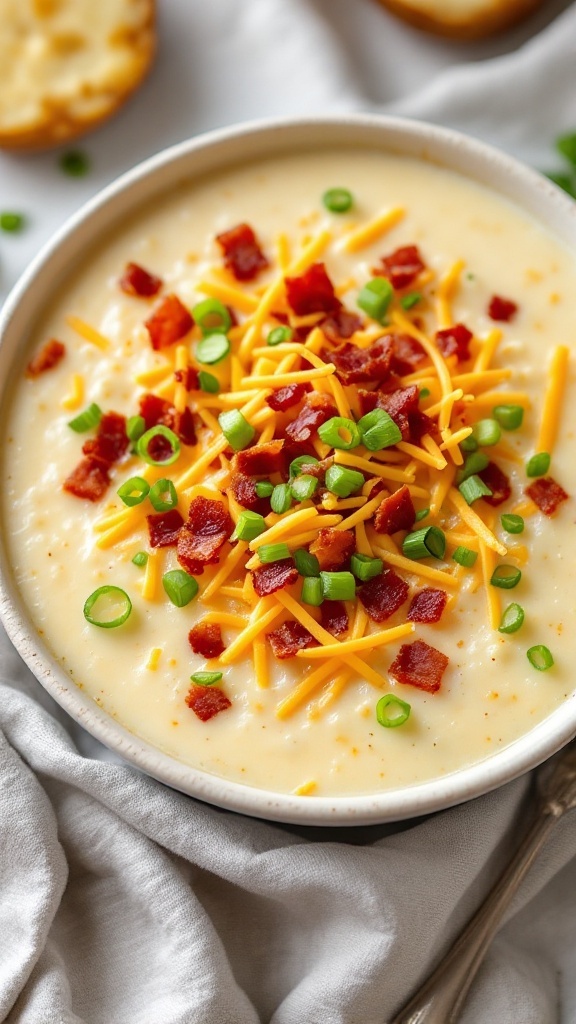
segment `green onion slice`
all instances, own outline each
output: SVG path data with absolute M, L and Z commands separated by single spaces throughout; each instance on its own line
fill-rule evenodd
M 274 486 L 270 481 L 260 481 L 255 484 L 256 495 L 260 498 L 264 498 L 269 497 L 273 494 Z
M 325 485 L 330 492 L 341 498 L 345 498 L 358 491 L 364 485 L 365 479 L 361 472 L 337 465 L 332 465 L 327 470 L 325 474 Z
M 98 425 L 102 416 L 102 412 L 100 408 L 96 403 L 92 403 L 81 414 L 69 421 L 68 426 L 77 433 L 82 433 Z
M 335 572 L 321 571 L 320 576 L 322 583 L 323 597 L 329 600 L 354 600 L 356 595 L 356 583 L 353 574 L 347 571 L 339 571 Z
M 149 491 L 149 499 L 154 509 L 159 512 L 168 511 L 174 508 L 178 505 L 178 496 L 173 481 L 163 477 L 153 484 Z
M 458 546 L 455 550 L 452 555 L 453 560 L 458 564 L 464 567 L 470 568 L 473 567 L 478 557 L 478 553 L 464 546 Z
M 221 671 L 198 671 L 191 675 L 190 679 L 197 684 L 203 686 L 210 686 L 221 681 L 223 674 Z
M 422 298 L 422 294 L 418 291 L 414 291 L 407 294 L 400 299 L 400 304 L 403 309 L 407 311 L 411 310 L 414 307 L 420 302 Z
M 290 509 L 292 502 L 292 492 L 290 484 L 279 484 L 274 487 L 270 500 L 271 508 L 276 514 L 282 514 L 286 512 Z
M 425 387 L 420 390 L 419 395 L 419 400 L 424 399 L 430 396 L 431 392 L 429 388 Z
M 218 421 L 224 435 L 231 446 L 235 451 L 239 451 L 247 447 L 252 441 L 256 432 L 254 427 L 250 424 L 239 410 L 234 409 L 222 412 L 218 415 Z
M 324 599 L 322 582 L 320 578 L 316 577 L 305 577 L 303 581 L 301 593 L 301 599 L 303 603 L 313 606 L 318 607 L 322 604 Z
M 376 706 L 376 715 L 378 723 L 385 728 L 395 728 L 402 725 L 408 720 L 411 710 L 411 705 L 392 694 L 386 694 L 379 699 Z
M 491 496 L 493 492 L 484 483 L 479 476 L 474 474 L 464 480 L 459 484 L 458 489 L 465 499 L 469 506 L 475 501 L 484 496 Z
M 353 204 L 353 197 L 351 192 L 344 188 L 331 188 L 324 193 L 322 197 L 323 204 L 328 211 L 333 213 L 340 214 L 348 212 L 351 208 Z
M 458 472 L 456 479 L 458 484 L 473 475 L 481 472 L 489 465 L 489 458 L 482 452 L 476 451 L 467 455 L 463 466 Z
M 135 415 L 128 418 L 126 428 L 126 434 L 130 441 L 135 442 L 141 437 L 144 432 L 146 427 L 144 418 L 139 415 Z
M 357 425 L 361 434 L 362 442 L 366 448 L 372 451 L 378 451 L 402 441 L 402 433 L 393 419 L 384 409 L 374 409 L 359 420 Z
M 139 476 L 134 476 L 125 481 L 117 490 L 118 495 L 126 506 L 132 507 L 138 505 L 144 501 L 150 491 L 150 484 L 143 478 Z
M 318 485 L 318 480 L 313 476 L 301 474 L 293 482 L 291 486 L 291 491 L 292 495 L 296 501 L 303 501 L 311 498 L 317 489 Z
M 290 341 L 293 335 L 293 331 L 288 325 L 281 325 L 271 330 L 267 336 L 267 345 L 273 347 Z
M 543 645 L 536 645 L 527 650 L 527 657 L 533 667 L 539 671 L 545 671 L 551 668 L 554 664 L 554 659 L 549 649 Z
M 357 296 L 357 305 L 373 319 L 382 324 L 385 317 L 394 293 L 393 288 L 389 280 L 383 277 L 375 277 L 367 282 Z
M 551 458 L 549 453 L 545 452 L 541 452 L 534 455 L 530 458 L 526 466 L 526 470 L 527 476 L 531 478 L 545 476 L 549 469 Z
M 231 540 L 240 540 L 249 542 L 254 539 L 266 530 L 266 524 L 261 514 L 248 510 L 244 510 L 240 515 L 234 531 L 231 536 Z
M 522 574 L 520 569 L 508 564 L 503 563 L 497 566 L 494 571 L 490 580 L 491 585 L 503 589 L 512 589 L 516 587 L 520 581 Z
M 379 558 L 375 558 L 359 553 L 354 553 L 351 558 L 351 568 L 353 575 L 363 583 L 381 574 L 383 570 L 383 560 Z
M 135 566 L 142 567 L 146 565 L 148 561 L 148 553 L 144 551 L 138 551 L 133 557 L 131 561 Z
M 498 628 L 501 633 L 508 634 L 512 634 L 518 631 L 521 627 L 524 621 L 525 615 L 523 608 L 517 603 L 511 603 L 504 611 Z
M 307 577 L 314 577 L 319 576 L 320 570 L 318 559 L 312 554 L 304 548 L 300 548 L 293 552 L 293 558 L 297 569 L 300 575 Z
M 499 442 L 501 435 L 500 425 L 496 419 L 488 418 L 478 421 L 473 427 L 473 436 L 480 447 L 493 446 Z
M 0 215 L 0 229 L 6 232 L 13 233 L 17 233 L 24 227 L 25 219 L 22 214 L 14 212 L 2 212 Z
M 344 450 L 349 450 L 358 446 L 362 440 L 360 431 L 357 424 L 353 420 L 338 416 L 331 418 L 318 427 L 318 434 L 321 440 L 332 448 Z
M 205 336 L 216 333 L 220 333 L 225 334 L 232 325 L 232 320 L 228 309 L 218 300 L 214 298 L 207 298 L 193 307 L 192 311 L 192 315 L 195 322 L 199 327 L 204 337 Z
M 501 515 L 501 525 L 506 532 L 512 534 L 520 534 L 524 531 L 525 525 L 523 517 L 519 515 L 509 513 Z
M 63 154 L 60 159 L 60 166 L 63 171 L 70 176 L 75 177 L 82 177 L 89 171 L 90 165 L 89 159 L 86 154 L 78 150 L 73 150 Z
M 261 564 L 266 564 L 282 560 L 291 557 L 291 553 L 286 542 L 280 542 L 273 544 L 263 544 L 258 548 L 257 553 Z
M 190 603 L 197 594 L 199 589 L 196 579 L 180 568 L 169 571 L 163 575 L 162 580 L 163 587 L 170 601 L 177 607 L 183 607 Z
M 200 389 L 204 392 L 212 394 L 216 394 L 219 393 L 220 387 L 220 383 L 217 377 L 202 369 L 198 374 L 198 381 Z
M 415 522 L 419 522 L 426 518 L 430 513 L 430 507 L 427 507 L 416 512 Z
M 224 334 L 216 333 L 206 335 L 197 345 L 196 350 L 196 358 L 201 364 L 213 365 L 223 360 L 229 354 L 231 346 L 228 337 Z
M 86 599 L 83 610 L 84 616 L 89 623 L 104 628 L 115 628 L 123 624 L 128 618 L 132 610 L 132 603 L 127 593 L 119 587 L 111 585 L 103 585 L 96 590 Z
M 290 463 L 289 474 L 290 479 L 299 476 L 302 472 L 302 467 L 305 465 L 319 465 L 318 461 L 315 457 L 303 455 L 296 458 Z
M 403 554 L 407 557 L 413 559 L 417 559 L 433 557 L 443 559 L 445 554 L 446 544 L 446 536 L 440 528 L 433 526 L 429 526 L 407 534 L 402 544 Z
M 493 416 L 503 429 L 511 431 L 517 429 L 522 425 L 524 413 L 523 407 L 518 405 L 499 405 L 492 408 Z
M 138 440 L 136 444 L 136 450 L 138 454 L 144 461 L 150 465 L 164 466 L 173 464 L 178 459 L 180 452 L 180 441 L 176 434 L 169 428 L 161 424 L 154 426 L 144 433 Z M 171 449 L 171 453 L 168 457 L 160 459 L 155 459 L 149 452 L 149 446 L 152 440 L 157 437 L 161 437 L 168 441 Z
M 471 434 L 463 440 L 460 444 L 461 451 L 465 453 L 477 451 L 478 447 L 478 443 L 472 434 Z

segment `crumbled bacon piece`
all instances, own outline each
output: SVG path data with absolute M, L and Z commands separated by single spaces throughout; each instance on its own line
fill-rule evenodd
M 496 463 L 489 462 L 487 467 L 477 474 L 483 482 L 492 492 L 492 496 L 484 496 L 484 500 L 491 506 L 496 507 L 506 501 L 511 496 L 511 488 L 509 480 L 507 476 Z
M 439 432 L 436 423 L 420 409 L 416 409 L 408 414 L 409 430 L 409 440 L 417 445 L 425 434 L 430 434 L 432 437 Z
M 192 411 L 187 407 L 180 413 L 167 401 L 149 392 L 140 397 L 139 408 L 139 413 L 144 418 L 146 431 L 159 424 L 168 427 L 176 433 L 183 444 L 190 445 L 196 444 L 196 435 Z M 148 449 L 151 456 L 158 461 L 168 457 L 172 450 L 168 440 L 159 436 L 154 439 Z
M 353 532 L 348 530 L 336 530 L 332 528 L 324 528 L 319 530 L 317 537 L 311 544 L 309 549 L 311 554 L 316 555 L 321 571 L 336 571 L 344 567 L 355 549 L 355 536 Z
M 207 659 L 217 658 L 226 649 L 222 639 L 221 627 L 218 624 L 208 623 L 200 621 L 189 631 L 188 640 L 193 652 L 202 656 Z
M 239 473 L 235 473 L 232 477 L 230 485 L 235 499 L 243 508 L 265 515 L 270 512 L 270 504 L 268 498 L 261 498 L 257 495 L 255 482 L 251 478 Z
M 376 408 L 382 409 L 388 413 L 401 431 L 403 440 L 407 440 L 410 436 L 410 416 L 418 411 L 419 389 L 415 384 L 408 387 L 400 388 L 389 393 L 379 391 L 377 395 Z
M 563 501 L 567 500 L 569 496 L 559 484 L 551 477 L 537 478 L 531 485 L 527 487 L 525 492 L 535 503 L 544 514 L 551 516 L 556 512 L 558 507 Z
M 349 621 L 348 616 L 344 602 L 337 600 L 325 600 L 321 606 L 321 624 L 324 629 L 331 634 L 336 637 L 346 633 L 349 628 Z
M 189 366 L 184 369 L 179 369 L 174 372 L 174 378 L 177 383 L 182 383 L 188 392 L 196 390 L 199 390 L 199 375 L 197 370 L 193 366 Z
M 139 404 L 139 414 L 144 418 L 146 430 L 158 424 L 166 425 L 166 419 L 170 414 L 172 407 L 170 403 L 164 399 L 151 393 L 146 393 L 140 397 Z
M 205 722 L 209 720 L 219 713 L 231 707 L 231 701 L 220 688 L 213 686 L 192 685 L 185 699 L 186 703 L 201 721 Z
M 503 322 L 509 322 L 515 315 L 518 309 L 517 304 L 513 301 L 500 296 L 494 295 L 491 299 L 488 308 L 488 314 L 492 320 Z
M 108 466 L 120 459 L 128 449 L 129 441 L 126 432 L 126 420 L 123 415 L 113 412 L 102 414 L 98 427 L 96 437 L 87 440 L 81 449 L 85 455 Z
M 427 354 L 418 341 L 406 334 L 394 335 L 394 350 L 390 366 L 392 372 L 400 376 L 414 372 L 423 361 L 427 358 Z
M 447 595 L 444 591 L 433 588 L 425 588 L 415 594 L 410 604 L 407 616 L 408 621 L 430 624 L 438 622 L 442 616 L 447 600 Z
M 322 353 L 326 362 L 332 362 L 336 367 L 336 374 L 343 384 L 347 385 L 353 383 L 369 381 L 383 381 L 389 374 L 390 366 L 394 349 L 392 336 L 383 336 L 375 341 L 369 348 L 362 349 L 351 343 L 347 342 L 330 352 L 326 351 Z
M 394 288 L 402 289 L 413 283 L 414 279 L 426 268 L 417 246 L 409 245 L 397 249 L 389 256 L 381 258 L 381 268 L 376 268 L 374 272 L 389 279 Z
M 375 513 L 374 526 L 376 532 L 384 534 L 392 534 L 399 530 L 410 530 L 415 521 L 416 514 L 408 486 L 404 485 L 383 500 Z M 375 496 L 371 490 L 370 498 Z
M 175 408 L 171 416 L 171 421 L 167 424 L 174 432 L 182 443 L 188 446 L 194 446 L 197 440 L 194 419 L 191 409 L 187 406 L 183 411 L 177 411 Z
M 261 444 L 258 444 L 237 453 L 233 459 L 233 468 L 239 472 L 250 476 L 269 475 L 276 472 L 281 472 L 284 464 L 283 454 L 282 450 L 284 442 L 279 439 Z
M 185 336 L 191 329 L 193 325 L 193 320 L 188 310 L 176 295 L 170 294 L 163 299 L 153 312 L 150 318 L 144 324 L 148 331 L 153 350 L 160 350 L 173 344 Z
M 449 662 L 448 657 L 441 652 L 422 641 L 418 640 L 410 644 L 402 645 L 398 654 L 389 668 L 389 674 L 401 684 L 412 685 L 429 692 L 436 692 L 440 687 L 443 674 Z
M 440 351 L 445 358 L 455 354 L 458 362 L 464 362 L 470 358 L 469 345 L 473 335 L 465 325 L 459 323 L 449 328 L 437 332 L 435 337 L 437 345 Z
M 272 648 L 275 657 L 281 660 L 295 657 L 299 650 L 318 646 L 318 642 L 307 629 L 295 620 L 287 620 L 277 629 L 265 635 Z
M 26 374 L 29 378 L 33 378 L 55 367 L 61 360 L 64 356 L 66 351 L 64 344 L 55 339 L 50 339 L 33 358 L 27 366 Z
M 335 294 L 334 287 L 327 273 L 324 263 L 314 263 L 300 277 L 286 277 L 285 281 L 288 303 L 296 315 L 303 316 L 318 312 L 330 314 L 336 312 L 341 307 L 341 303 Z
M 314 391 L 307 399 L 303 407 L 293 421 L 286 426 L 285 431 L 286 435 L 290 440 L 300 443 L 308 441 L 320 425 L 337 414 L 337 410 L 331 399 L 326 395 Z
M 118 283 L 121 290 L 127 294 L 140 297 L 152 297 L 156 295 L 162 286 L 162 279 L 146 270 L 146 269 L 135 263 L 129 261 Z
M 335 342 L 345 339 L 349 339 L 354 333 L 362 328 L 363 322 L 361 318 L 355 313 L 342 307 L 321 321 L 320 326 L 324 334 L 330 341 Z
M 253 229 L 247 223 L 242 223 L 216 236 L 216 240 L 223 252 L 225 265 L 238 281 L 252 280 L 263 270 L 269 266 L 269 262 L 263 253 Z
M 91 458 L 83 458 L 63 483 L 63 489 L 77 497 L 95 502 L 101 499 L 109 486 L 110 481 L 107 465 Z
M 149 531 L 150 543 L 153 548 L 175 546 L 178 542 L 180 531 L 184 523 L 183 517 L 177 509 L 172 509 L 165 512 L 161 512 L 156 514 L 151 514 L 146 517 Z
M 255 592 L 260 597 L 267 596 L 296 582 L 298 578 L 298 572 L 291 557 L 274 562 L 265 564 L 252 571 L 252 580 Z
M 190 505 L 188 520 L 180 531 L 178 538 L 177 557 L 180 564 L 191 575 L 203 574 L 204 566 L 218 562 L 220 550 L 233 531 L 234 524 L 223 503 L 217 500 L 209 499 L 200 496 L 193 499 Z
M 408 584 L 391 569 L 385 569 L 382 574 L 373 578 L 359 588 L 357 592 L 359 599 L 372 619 L 377 622 L 383 622 L 396 612 L 407 599 L 409 590 Z
M 304 397 L 306 393 L 306 387 L 302 384 L 292 384 L 274 390 L 272 394 L 267 397 L 266 401 L 270 408 L 274 410 L 283 412 L 300 402 Z

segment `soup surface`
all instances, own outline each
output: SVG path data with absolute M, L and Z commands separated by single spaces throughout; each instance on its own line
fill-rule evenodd
M 129 730 L 185 763 L 251 786 L 305 796 L 371 793 L 439 777 L 487 757 L 529 730 L 570 695 L 574 642 L 570 627 L 576 596 L 573 554 L 576 406 L 568 344 L 576 317 L 576 260 L 538 225 L 489 191 L 441 169 L 375 152 L 321 152 L 259 162 L 184 185 L 120 226 L 71 274 L 38 326 L 29 351 L 55 364 L 20 372 L 5 428 L 3 520 L 15 576 L 39 634 L 79 687 Z M 337 186 L 350 192 L 323 199 L 326 190 Z M 101 586 L 114 589 L 85 603 Z

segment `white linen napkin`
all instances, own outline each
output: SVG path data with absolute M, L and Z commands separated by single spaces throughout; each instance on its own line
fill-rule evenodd
M 446 949 L 490 887 L 522 831 L 530 778 L 521 779 L 486 797 L 407 826 L 338 831 L 284 828 L 214 809 L 169 790 L 124 764 L 75 726 L 39 687 L 2 634 L 0 649 L 0 1022 L 25 1024 L 385 1024 Z M 122 114 L 83 145 L 94 161 L 91 177 L 74 182 L 60 176 L 53 156 L 0 158 L 0 205 L 31 212 L 28 235 L 2 241 L 2 286 L 6 288 L 43 240 L 78 203 L 133 162 L 200 129 L 255 116 L 380 108 L 457 126 L 543 166 L 551 162 L 551 141 L 560 131 L 576 127 L 576 6 L 548 4 L 549 25 L 543 15 L 496 42 L 458 48 L 418 35 L 367 0 L 303 0 L 170 0 L 161 8 L 161 53 L 153 77 Z M 563 821 L 528 878 L 473 987 L 461 1024 L 576 1024 L 576 819 Z

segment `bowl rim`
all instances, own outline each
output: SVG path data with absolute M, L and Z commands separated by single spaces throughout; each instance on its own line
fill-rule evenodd
M 503 152 L 457 131 L 424 122 L 376 114 L 348 114 L 299 118 L 278 118 L 247 122 L 211 131 L 174 145 L 144 160 L 99 191 L 68 219 L 39 252 L 9 294 L 0 313 L 0 370 L 4 359 L 13 365 L 20 321 L 33 323 L 45 306 L 46 298 L 36 300 L 32 292 L 40 280 L 50 280 L 52 263 L 56 274 L 66 253 L 94 247 L 109 226 L 115 207 L 124 208 L 120 215 L 126 218 L 162 187 L 154 184 L 168 168 L 174 180 L 199 176 L 193 161 L 249 141 L 270 155 L 305 139 L 315 139 L 317 148 L 334 144 L 336 134 L 356 136 L 363 148 L 369 148 L 368 137 L 373 135 L 372 147 L 402 155 L 413 156 L 464 174 L 513 202 L 576 251 L 576 205 L 547 179 Z M 576 735 L 576 692 L 534 728 L 486 759 L 442 777 L 375 794 L 332 797 L 281 794 L 237 783 L 186 765 L 133 734 L 100 707 L 71 681 L 37 633 L 11 572 L 3 540 L 0 544 L 0 618 L 10 639 L 41 685 L 76 722 L 131 764 L 160 781 L 195 798 L 226 809 L 269 820 L 305 825 L 364 825 L 396 821 L 437 811 L 486 793 L 532 769 Z M 218 166 L 224 168 L 240 161 L 223 160 Z M 5 356 L 9 336 L 13 351 Z M 96 222 L 101 214 L 107 214 L 99 226 Z M 83 242 L 86 229 L 92 234 Z

